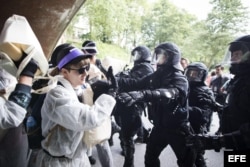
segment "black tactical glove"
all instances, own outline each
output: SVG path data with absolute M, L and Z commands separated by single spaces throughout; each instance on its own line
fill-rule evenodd
M 155 89 L 157 90 L 152 90 L 136 91 L 126 92 L 119 94 L 117 100 L 119 100 L 119 101 L 127 106 L 131 106 L 135 103 L 141 101 L 145 101 L 145 102 L 157 100 L 165 100 L 165 103 L 169 103 L 171 99 L 173 99 L 177 98 L 177 93 L 175 89 Z
M 31 59 L 30 61 L 23 70 L 20 74 L 20 75 L 27 76 L 34 78 L 34 74 L 36 73 L 38 67 L 36 62 L 34 61 L 36 60 Z
M 111 83 L 107 81 L 103 80 L 98 80 L 92 84 L 90 85 L 94 93 L 94 97 L 93 100 L 95 101 L 100 95 L 104 93 L 107 94 L 108 94 L 114 97 L 115 99 L 117 92 L 117 83 L 115 79 L 111 81 Z
M 144 95 L 142 91 L 130 91 L 132 92 L 127 92 L 121 93 L 117 95 L 117 100 L 121 103 L 122 103 L 127 106 L 129 107 L 136 103 L 136 102 L 143 101 L 144 97 Z
M 186 144 L 188 147 L 192 147 L 198 150 L 209 150 L 213 149 L 217 152 L 219 152 L 222 147 L 224 147 L 224 137 L 222 136 L 213 136 L 197 134 L 198 135 L 189 135 L 186 139 Z
M 110 87 L 108 91 L 108 94 L 114 97 L 116 97 L 116 96 L 118 89 L 118 84 L 116 79 L 113 73 L 113 69 L 111 65 L 108 69 L 107 74 L 108 80 L 110 80 L 111 84 L 110 83 Z
M 93 98 L 94 102 L 101 94 L 105 93 L 107 94 L 110 87 L 110 83 L 108 81 L 102 80 L 97 80 L 97 81 L 90 85 L 94 93 L 94 100 Z

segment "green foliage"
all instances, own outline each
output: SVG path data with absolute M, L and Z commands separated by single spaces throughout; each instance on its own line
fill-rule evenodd
M 200 61 L 204 63 L 209 67 L 219 63 L 223 58 L 225 50 L 229 42 L 241 33 L 246 33 L 247 28 L 246 24 L 249 23 L 247 14 L 248 10 L 242 5 L 241 0 L 210 0 L 213 7 L 211 12 L 206 20 L 198 20 L 195 16 L 188 13 L 184 10 L 178 8 L 168 0 L 155 0 L 154 3 L 148 1 L 142 0 L 88 0 L 83 6 L 74 19 L 72 23 L 67 30 L 67 37 L 73 33 L 74 25 L 79 19 L 83 20 L 82 25 L 86 28 L 79 34 L 80 42 L 89 39 L 97 41 L 98 47 L 100 51 L 100 57 L 103 58 L 109 56 L 121 59 L 129 62 L 130 52 L 137 45 L 142 44 L 147 46 L 152 49 L 160 43 L 167 41 L 171 41 L 177 44 L 180 48 L 182 52 L 182 56 L 187 58 L 191 61 Z M 70 41 L 80 46 L 81 43 L 75 39 Z
M 249 18 L 247 14 L 248 14 L 247 8 L 243 6 L 241 0 L 212 0 L 211 3 L 213 6 L 212 12 L 208 15 L 207 23 L 208 29 L 211 33 L 217 33 L 222 32 L 235 34 L 240 32 L 244 32 L 247 25 L 245 20 L 248 20 Z
M 101 42 L 97 42 L 97 46 L 100 53 L 99 55 L 98 53 L 98 57 L 101 59 L 104 59 L 106 57 L 110 57 L 120 59 L 124 61 L 129 62 L 130 54 L 131 53 L 127 51 L 120 47 L 121 46 L 110 44 L 106 44 Z
M 111 44 L 107 44 L 99 41 L 95 41 L 98 49 L 99 54 L 96 56 L 100 59 L 104 59 L 106 57 L 110 57 L 119 59 L 126 62 L 127 63 L 129 63 L 130 57 L 130 51 L 128 51 L 124 49 L 117 45 Z M 68 43 L 70 43 L 75 46 L 79 48 L 82 48 L 82 43 L 84 42 L 79 41 L 75 41 L 67 40 Z M 86 39 L 82 41 L 89 40 L 90 39 Z
M 248 19 L 247 13 L 247 9 L 242 5 L 241 0 L 212 0 L 211 3 L 213 6 L 212 12 L 209 14 L 205 24 L 206 34 L 201 34 L 200 38 L 206 39 L 206 44 L 208 44 L 204 50 L 207 55 L 207 62 L 208 66 L 220 63 L 222 60 L 226 49 L 229 43 L 240 33 L 244 33 L 246 28 L 246 21 L 242 21 Z

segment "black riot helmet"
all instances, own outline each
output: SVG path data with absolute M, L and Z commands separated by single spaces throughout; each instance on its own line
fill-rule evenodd
M 227 64 L 236 64 L 243 63 L 247 61 L 250 61 L 250 56 L 249 58 L 250 50 L 250 35 L 244 35 L 246 36 L 242 36 L 236 39 L 232 42 L 229 45 L 228 51 L 227 51 L 225 56 L 224 59 L 224 63 Z
M 183 68 L 180 63 L 181 55 L 181 53 L 179 47 L 175 44 L 171 42 L 164 42 L 166 43 L 162 43 L 157 46 L 154 51 L 153 58 L 152 62 L 157 64 L 157 68 L 167 66 L 172 66 L 176 69 L 182 71 L 183 71 Z
M 230 73 L 234 74 L 247 73 L 248 73 L 250 65 L 250 35 L 245 35 L 236 39 L 232 42 L 230 43 L 227 51 L 225 56 L 224 57 L 223 64 L 228 65 L 230 65 L 230 69 L 229 67 Z
M 131 53 L 131 61 L 132 59 L 135 63 L 146 62 L 150 62 L 151 60 L 151 52 L 149 48 L 145 46 L 138 46 L 134 48 Z
M 194 62 L 192 63 L 191 63 L 186 67 L 184 75 L 185 74 L 187 78 L 187 80 L 191 83 L 204 83 L 206 78 L 208 74 L 208 70 L 205 64 L 204 64 L 200 62 Z

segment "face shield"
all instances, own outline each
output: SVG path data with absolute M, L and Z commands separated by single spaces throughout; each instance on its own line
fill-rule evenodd
M 205 74 L 205 71 L 197 68 L 188 68 L 184 71 L 186 72 L 184 73 L 187 78 L 189 82 L 203 82 Z
M 131 57 L 130 61 L 131 60 L 130 62 L 134 62 L 140 60 L 141 58 L 141 53 L 140 52 L 136 50 L 137 51 L 132 52 Z
M 152 63 L 158 66 L 158 65 L 162 65 L 167 64 L 169 57 L 168 53 L 163 49 L 159 48 L 156 48 L 153 55 L 152 59 Z
M 249 50 L 247 46 L 244 42 L 232 42 L 228 48 L 227 49 L 225 53 L 224 59 L 222 63 L 222 64 L 227 65 L 237 64 L 243 61 L 244 61 L 244 55 L 249 54 Z

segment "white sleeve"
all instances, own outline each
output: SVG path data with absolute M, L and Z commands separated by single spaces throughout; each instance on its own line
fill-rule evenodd
M 26 110 L 20 106 L 15 103 L 11 101 L 6 101 L 4 98 L 0 97 L 0 127 L 1 129 L 5 129 L 9 128 L 18 127 L 22 122 L 25 117 L 26 113 Z
M 109 117 L 114 107 L 116 102 L 114 98 L 108 95 L 103 94 L 96 100 L 93 106 L 86 105 L 78 101 L 75 94 L 72 94 L 65 89 L 63 90 L 55 89 L 48 93 L 45 99 L 42 109 L 42 113 L 50 120 L 68 129 L 79 131 L 85 130 L 92 129 L 96 127 L 102 123 L 107 117 Z

